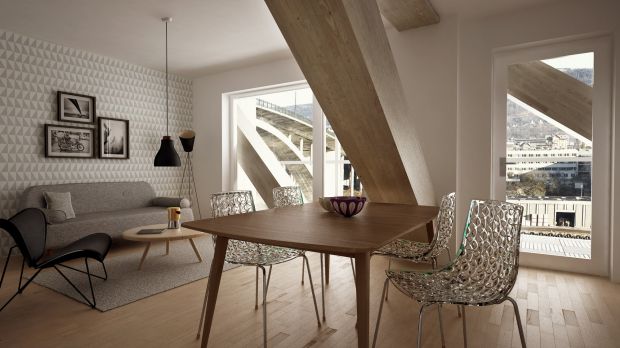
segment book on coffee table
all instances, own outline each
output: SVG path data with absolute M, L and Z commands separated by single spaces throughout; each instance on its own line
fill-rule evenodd
M 149 234 L 160 234 L 166 229 L 143 229 L 139 231 L 136 233 L 140 235 Z

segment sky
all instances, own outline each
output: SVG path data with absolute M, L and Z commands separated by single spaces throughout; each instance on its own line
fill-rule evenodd
M 572 55 L 549 59 L 543 60 L 541 61 L 557 69 L 570 68 L 575 69 L 582 68 L 593 69 L 594 63 L 594 53 L 592 52 L 585 53 Z

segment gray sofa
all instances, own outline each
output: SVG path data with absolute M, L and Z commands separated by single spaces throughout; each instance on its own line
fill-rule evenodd
M 108 234 L 113 238 L 119 238 L 124 230 L 134 227 L 167 222 L 167 214 L 166 207 L 171 206 L 181 206 L 181 221 L 190 221 L 194 219 L 192 210 L 187 199 L 169 198 L 157 198 L 154 190 L 148 182 L 106 182 L 104 183 L 88 183 L 33 186 L 26 189 L 23 193 L 18 203 L 19 210 L 31 207 L 40 208 L 46 210 L 46 203 L 44 197 L 44 192 L 70 192 L 72 204 L 77 218 L 56 222 L 52 219 L 48 219 L 48 232 L 46 244 L 46 248 L 51 249 L 64 246 L 86 235 L 99 232 Z

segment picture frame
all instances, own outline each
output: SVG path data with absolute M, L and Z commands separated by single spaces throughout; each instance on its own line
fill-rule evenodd
M 51 124 L 45 124 L 45 157 L 50 158 L 94 158 L 95 144 L 95 129 L 89 128 Z
M 98 117 L 98 150 L 99 158 L 104 159 L 130 159 L 130 129 L 129 120 L 103 117 Z
M 96 97 L 92 96 L 61 91 L 57 91 L 57 113 L 58 121 L 67 122 L 93 124 L 95 123 L 96 115 Z

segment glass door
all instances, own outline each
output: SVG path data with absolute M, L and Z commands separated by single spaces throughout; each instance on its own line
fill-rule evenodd
M 497 175 L 493 186 L 495 198 L 521 205 L 524 209 L 521 234 L 521 250 L 523 262 L 535 266 L 602 274 L 606 272 L 609 207 L 609 162 L 609 116 L 605 107 L 605 96 L 606 77 L 601 74 L 605 69 L 604 64 L 605 44 L 587 40 L 500 53 L 496 56 L 494 70 L 494 152 L 497 157 Z

